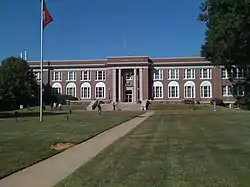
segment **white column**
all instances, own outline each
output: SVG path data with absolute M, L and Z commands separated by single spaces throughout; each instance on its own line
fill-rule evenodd
M 116 102 L 116 69 L 113 69 L 113 82 L 112 86 L 113 94 L 112 93 L 113 97 L 113 102 Z
M 142 68 L 140 68 L 139 71 L 139 88 L 140 92 L 139 90 L 140 94 L 140 100 L 143 101 L 143 84 L 142 86 L 143 79 L 142 72 Z
M 121 102 L 121 69 L 119 69 L 118 72 L 118 102 Z
M 133 86 L 134 86 L 133 96 L 133 100 L 136 104 L 137 98 L 137 84 L 136 86 L 137 80 L 137 76 L 136 71 L 137 73 L 136 69 L 134 69 L 134 73 L 133 78 L 134 82 Z

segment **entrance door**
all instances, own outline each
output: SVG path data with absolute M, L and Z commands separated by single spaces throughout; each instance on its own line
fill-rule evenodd
M 133 102 L 132 90 L 126 90 L 125 95 L 125 102 Z

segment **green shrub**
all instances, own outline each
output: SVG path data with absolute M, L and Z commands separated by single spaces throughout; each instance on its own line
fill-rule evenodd
M 184 105 L 185 104 L 194 104 L 194 101 L 190 99 L 186 99 L 182 101 Z
M 65 105 L 67 100 L 74 101 L 79 100 L 75 97 L 70 95 L 63 95 L 59 94 L 61 95 L 57 95 L 57 99 L 58 103 L 60 103 L 64 105 Z
M 210 100 L 210 104 L 213 105 L 214 101 L 216 102 L 217 106 L 221 106 L 225 107 L 226 106 L 222 99 L 217 98 L 213 98 Z

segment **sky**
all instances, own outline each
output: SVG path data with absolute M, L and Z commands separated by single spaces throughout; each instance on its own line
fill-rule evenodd
M 54 21 L 47 26 L 44 31 L 44 47 L 43 54 L 44 60 L 71 60 L 94 59 L 103 59 L 109 56 L 148 56 L 152 58 L 171 57 L 179 57 L 200 56 L 200 46 L 204 41 L 205 25 L 197 20 L 201 0 L 95 0 L 46 0 L 47 7 Z M 40 60 L 40 0 L 0 0 L 0 60 L 10 56 L 20 56 L 20 52 L 28 51 L 28 60 Z

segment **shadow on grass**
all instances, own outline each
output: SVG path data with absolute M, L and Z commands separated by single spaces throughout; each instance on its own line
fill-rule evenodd
M 1 112 L 0 115 L 0 119 L 3 118 L 17 118 L 32 117 L 37 117 L 41 114 L 38 112 Z M 70 112 L 64 111 L 52 111 L 50 112 L 47 111 L 43 112 L 43 115 L 45 116 L 58 115 L 67 114 Z

